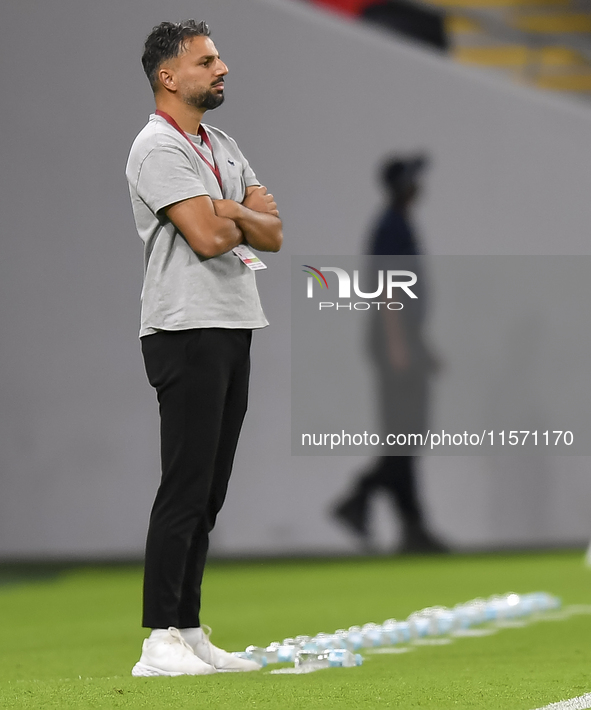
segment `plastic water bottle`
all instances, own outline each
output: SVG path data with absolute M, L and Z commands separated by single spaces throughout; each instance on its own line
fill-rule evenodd
M 277 658 L 278 662 L 282 663 L 287 662 L 294 662 L 296 654 L 299 649 L 299 645 L 296 645 L 295 639 L 291 638 L 285 638 L 277 650 Z
M 266 649 L 258 647 L 251 645 L 246 648 L 245 652 L 248 659 L 253 660 L 260 664 L 260 665 L 264 667 L 268 664 L 266 653 Z
M 434 629 L 432 623 L 433 612 L 432 608 L 425 608 L 409 615 L 408 620 L 413 638 L 422 638 L 422 637 L 434 634 Z
M 278 654 L 278 650 L 281 645 L 279 642 L 272 642 L 265 650 L 266 659 L 268 664 L 279 663 Z
M 296 652 L 295 661 L 295 668 L 303 669 L 304 667 L 309 670 L 315 670 L 329 667 L 328 656 L 330 655 L 328 650 L 318 652 L 301 650 Z
M 330 648 L 334 649 L 347 649 L 346 634 L 344 636 L 340 631 L 336 633 L 329 635 Z
M 297 653 L 295 659 L 295 667 L 301 670 L 317 670 L 332 667 L 351 667 L 361 665 L 363 660 L 360 654 L 354 654 L 346 649 L 337 649 L 333 650 L 327 650 L 316 653 L 302 650 Z
M 472 619 L 468 609 L 465 604 L 458 604 L 453 608 L 454 618 L 454 630 L 456 631 L 468 629 L 470 627 Z
M 502 621 L 506 619 L 509 611 L 509 606 L 507 603 L 506 598 L 500 595 L 494 595 L 489 598 L 486 607 L 486 615 L 487 619 L 497 621 Z
M 520 610 L 520 599 L 519 595 L 513 592 L 511 592 L 503 596 L 507 606 L 507 618 L 512 619 L 516 618 L 519 614 Z
M 454 627 L 455 617 L 454 613 L 449 609 L 445 607 L 430 607 L 421 612 L 424 617 L 428 619 L 429 625 L 427 634 L 430 636 L 439 636 L 449 634 Z
M 344 629 L 337 629 L 333 635 L 334 643 L 334 648 L 345 648 L 349 650 L 357 650 L 353 647 L 353 643 L 349 639 L 349 631 Z
M 530 616 L 531 614 L 548 609 L 544 606 L 548 603 L 547 597 L 551 596 L 544 593 L 536 593 L 524 595 L 519 595 L 513 592 L 502 595 L 495 595 L 489 598 L 486 604 L 485 619 L 500 622 L 517 618 Z
M 296 645 L 300 645 L 299 646 L 301 649 L 306 643 L 310 642 L 311 638 L 309 635 L 297 635 L 294 640 Z
M 362 627 L 361 631 L 363 639 L 363 645 L 366 647 L 377 647 L 382 645 L 382 635 L 383 637 L 382 627 L 374 623 L 367 623 Z
M 394 645 L 400 642 L 402 639 L 398 629 L 398 622 L 394 619 L 390 619 L 385 621 L 382 625 L 382 641 L 384 645 Z
M 335 649 L 330 651 L 328 659 L 330 667 L 353 667 L 362 665 L 363 659 L 360 654 L 354 654 L 346 649 Z
M 486 619 L 486 601 L 481 598 L 477 598 L 468 602 L 466 605 L 468 609 L 471 616 L 472 624 L 470 625 L 478 625 L 483 623 Z
M 415 639 L 423 637 L 427 635 L 429 631 L 429 625 L 430 627 L 429 619 L 420 612 L 415 612 L 408 616 L 407 620 L 412 638 Z
M 356 651 L 362 648 L 364 644 L 363 634 L 360 626 L 351 626 L 348 631 L 347 638 L 347 646 L 349 650 Z
M 521 595 L 522 616 L 530 616 L 537 611 L 537 607 L 535 598 L 536 597 L 532 594 Z
M 320 632 L 313 637 L 309 643 L 304 645 L 303 650 L 313 650 L 310 646 L 314 645 L 319 651 L 330 649 L 334 648 L 334 642 L 333 635 L 328 634 L 323 632 Z
M 402 642 L 408 643 L 411 639 L 411 632 L 410 625 L 408 621 L 399 621 L 401 622 L 396 622 L 398 635 Z
M 560 608 L 562 604 L 561 599 L 550 594 L 546 592 L 536 592 L 532 594 L 535 597 L 537 605 L 540 611 L 545 611 L 561 609 Z
M 501 598 L 497 595 L 492 595 L 486 602 L 485 617 L 487 621 L 495 621 L 498 619 L 501 612 Z

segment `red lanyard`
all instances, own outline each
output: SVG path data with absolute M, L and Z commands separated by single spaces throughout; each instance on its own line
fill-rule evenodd
M 214 174 L 221 189 L 223 195 L 223 188 L 220 170 L 215 160 L 213 151 L 210 139 L 202 125 L 199 126 L 198 133 L 201 138 L 210 151 L 213 159 L 213 164 L 204 156 L 191 140 L 187 134 L 170 115 L 160 110 L 156 110 L 155 113 L 163 118 L 174 128 L 185 137 L 200 157 L 207 165 Z

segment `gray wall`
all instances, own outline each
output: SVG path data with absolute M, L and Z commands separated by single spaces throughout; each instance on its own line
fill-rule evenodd
M 357 458 L 290 457 L 290 407 L 289 257 L 293 254 L 357 254 L 379 202 L 374 183 L 374 166 L 385 152 L 421 148 L 433 154 L 434 164 L 419 219 L 428 251 L 441 254 L 589 254 L 591 159 L 591 110 L 586 106 L 507 85 L 501 79 L 459 67 L 442 58 L 288 0 L 202 0 L 197 16 L 211 23 L 215 43 L 230 68 L 225 105 L 208 118 L 235 137 L 262 180 L 277 195 L 287 238 L 282 254 L 268 256 L 269 269 L 258 278 L 271 328 L 255 336 L 251 403 L 228 500 L 214 538 L 218 552 L 268 552 L 352 549 L 350 541 L 326 519 L 325 510 L 363 463 Z M 142 264 L 141 243 L 134 230 L 123 171 L 130 144 L 152 109 L 152 97 L 139 60 L 144 37 L 160 20 L 195 16 L 195 4 L 180 0 L 105 0 L 99 3 L 51 0 L 41 4 L 27 1 L 7 5 L 0 30 L 3 59 L 2 205 L 3 229 L 1 271 L 2 358 L 0 556 L 77 555 L 99 556 L 140 554 L 149 510 L 158 479 L 158 425 L 155 397 L 145 379 L 137 337 Z M 588 459 L 547 459 L 541 469 L 532 459 L 432 458 L 424 462 L 423 488 L 435 526 L 457 545 L 564 543 L 590 535 Z M 378 501 L 378 536 L 384 543 L 393 534 L 383 501 Z

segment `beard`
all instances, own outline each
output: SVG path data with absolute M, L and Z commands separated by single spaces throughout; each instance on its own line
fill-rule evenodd
M 215 92 L 210 89 L 206 89 L 199 92 L 191 94 L 185 94 L 182 99 L 188 104 L 200 110 L 213 110 L 222 104 L 224 100 L 224 94 Z

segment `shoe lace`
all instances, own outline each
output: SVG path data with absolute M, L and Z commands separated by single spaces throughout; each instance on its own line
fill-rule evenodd
M 203 639 L 202 643 L 206 646 L 207 650 L 207 656 L 206 661 L 215 666 L 215 658 L 218 657 L 221 650 L 217 647 L 211 642 L 210 637 L 212 630 L 208 625 L 201 624 L 201 628 L 203 632 Z
M 205 636 L 208 643 L 211 644 L 211 642 L 209 638 L 212 632 L 212 628 L 207 625 L 203 624 L 201 624 L 201 628 L 203 631 Z
M 192 653 L 193 653 L 193 650 L 189 643 L 182 637 L 182 635 L 178 629 L 174 627 L 169 627 L 168 631 L 170 635 L 174 640 L 174 643 L 178 643 Z M 211 634 L 211 628 L 210 631 Z

